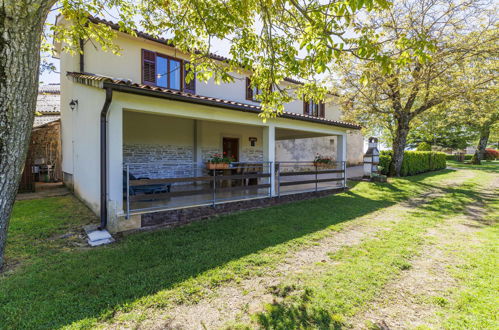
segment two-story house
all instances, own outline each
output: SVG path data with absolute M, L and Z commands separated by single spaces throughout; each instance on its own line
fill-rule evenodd
M 190 57 L 163 40 L 138 31 L 135 37 L 119 31 L 115 42 L 122 50 L 120 56 L 99 49 L 89 42 L 84 43 L 83 54 L 73 55 L 60 51 L 61 45 L 57 45 L 61 74 L 62 167 L 64 180 L 91 209 L 101 216 L 101 226 L 116 231 L 190 219 L 215 212 L 272 204 L 286 196 L 344 188 L 347 153 L 355 163 L 362 157 L 362 138 L 357 125 L 340 121 L 341 112 L 334 102 L 318 104 L 297 99 L 285 105 L 285 113 L 264 123 L 258 116 L 260 109 L 255 97 L 258 92 L 250 87 L 251 72 L 235 73 L 235 82 L 218 84 L 213 82 L 185 81 L 185 63 Z M 206 165 L 211 160 L 216 163 L 215 153 L 232 158 L 230 165 Z M 331 157 L 334 162 L 326 165 L 312 162 L 317 153 Z M 118 25 L 102 20 L 94 19 L 117 30 Z M 296 80 L 288 79 L 282 84 L 299 84 Z M 68 24 L 60 16 L 56 24 Z M 224 61 L 222 57 L 213 54 L 214 59 Z

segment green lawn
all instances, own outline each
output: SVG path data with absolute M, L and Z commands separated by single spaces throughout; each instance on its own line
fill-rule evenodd
M 234 214 L 177 228 L 135 234 L 119 239 L 116 244 L 92 249 L 79 247 L 77 237 L 69 234 L 81 231 L 81 225 L 95 220 L 88 210 L 71 197 L 18 202 L 15 206 L 7 248 L 7 260 L 11 267 L 0 279 L 0 328 L 58 328 L 65 327 L 86 328 L 113 322 L 127 311 L 132 318 L 148 308 L 160 309 L 182 303 L 191 304 L 203 298 L 210 288 L 264 274 L 282 261 L 283 257 L 318 241 L 363 216 L 416 196 L 460 175 L 460 171 L 445 170 L 402 179 L 392 179 L 388 184 L 357 183 L 347 192 L 323 198 Z M 424 231 L 442 221 L 444 217 L 462 212 L 463 206 L 478 198 L 479 185 L 497 173 L 498 164 L 491 164 L 484 170 L 474 170 L 478 175 L 459 186 L 447 189 L 446 194 L 406 215 L 385 234 L 356 246 L 343 249 L 330 257 L 340 263 L 341 272 L 323 267 L 320 276 L 306 277 L 306 284 L 298 290 L 300 295 L 291 295 L 280 304 L 268 306 L 267 312 L 255 314 L 254 320 L 262 326 L 288 328 L 289 322 L 306 327 L 341 325 L 344 317 L 352 314 L 362 303 L 371 299 L 382 286 L 407 267 L 412 256 L 416 254 Z M 296 319 L 295 309 L 307 314 Z M 491 292 L 486 284 L 481 290 Z M 475 277 L 464 282 L 476 281 Z

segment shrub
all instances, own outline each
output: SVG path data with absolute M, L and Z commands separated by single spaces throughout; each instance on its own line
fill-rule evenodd
M 431 145 L 429 143 L 425 142 L 420 142 L 422 143 L 419 143 L 416 149 L 418 151 L 431 151 Z
M 494 149 L 488 148 L 486 149 L 485 150 L 484 159 L 487 160 L 495 160 L 499 158 L 499 151 Z
M 446 168 L 446 154 L 442 152 L 422 151 L 405 151 L 401 171 L 401 176 L 408 176 L 435 170 Z M 391 152 L 381 152 L 379 164 L 381 174 L 388 174 L 392 159 Z
M 386 175 L 388 175 L 390 165 L 391 161 L 392 158 L 390 154 L 381 154 L 380 152 L 379 160 L 379 164 L 378 166 L 381 174 Z
M 459 161 L 459 155 L 457 154 L 449 155 L 451 154 L 446 154 L 446 160 Z M 465 155 L 464 156 L 464 161 L 470 161 L 472 159 L 473 155 L 474 154 L 467 154 Z

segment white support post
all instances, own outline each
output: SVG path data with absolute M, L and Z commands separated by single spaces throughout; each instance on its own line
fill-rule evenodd
M 337 137 L 337 157 L 336 157 L 338 162 L 347 161 L 347 137 L 346 132 L 345 134 L 339 135 Z
M 269 166 L 270 176 L 270 192 L 271 196 L 276 196 L 275 177 L 275 126 L 270 125 L 263 128 L 263 151 L 264 161 L 270 162 Z
M 347 133 L 340 135 L 337 136 L 337 162 L 339 162 L 340 169 L 344 169 L 344 179 L 343 183 L 345 187 L 346 185 L 347 171 L 346 163 L 347 159 Z

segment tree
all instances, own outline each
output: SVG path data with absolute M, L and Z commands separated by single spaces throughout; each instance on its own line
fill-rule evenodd
M 264 119 L 278 115 L 283 109 L 283 103 L 294 94 L 317 100 L 324 98 L 327 90 L 316 82 L 315 74 L 330 70 L 330 64 L 348 53 L 359 58 L 379 61 L 377 38 L 368 29 L 354 23 L 357 14 L 365 15 L 369 12 L 374 15 L 389 6 L 388 0 L 347 0 L 343 1 L 297 0 L 256 1 L 240 0 L 144 0 L 140 2 L 129 0 L 60 0 L 55 7 L 73 24 L 54 26 L 46 31 L 64 44 L 63 51 L 78 52 L 81 42 L 92 41 L 113 52 L 120 52 L 112 42 L 115 33 L 108 26 L 93 23 L 88 16 L 108 13 L 115 16 L 122 30 L 133 34 L 136 20 L 151 34 L 171 36 L 172 43 L 181 50 L 193 52 L 191 62 L 200 79 L 208 79 L 213 76 L 216 81 L 230 81 L 235 78 L 229 73 L 244 68 L 253 70 L 252 83 L 264 91 L 261 97 L 263 111 L 261 115 Z M 0 7 L 0 268 L 3 264 L 3 256 L 9 219 L 26 155 L 28 140 L 32 127 L 37 92 L 41 44 L 45 39 L 44 28 L 47 15 L 57 0 L 2 0 Z M 224 63 L 213 61 L 208 55 L 213 39 L 229 40 L 231 44 L 230 53 L 234 58 Z M 295 90 L 281 88 L 277 85 L 286 77 L 301 77 L 306 82 Z M 187 79 L 192 79 L 192 73 Z
M 363 121 L 365 125 L 376 124 L 383 118 L 383 127 L 389 129 L 393 139 L 393 158 L 391 174 L 399 176 L 409 133 L 414 127 L 415 120 L 429 110 L 464 94 L 472 95 L 479 87 L 490 82 L 495 77 L 488 75 L 472 80 L 463 74 L 466 70 L 461 63 L 480 56 L 492 56 L 497 53 L 497 37 L 495 12 L 496 8 L 492 2 L 477 0 L 402 0 L 380 15 L 364 18 L 375 34 L 379 35 L 382 48 L 379 55 L 383 59 L 379 61 L 364 60 L 349 56 L 337 67 L 342 79 L 339 89 L 343 88 L 348 117 Z

